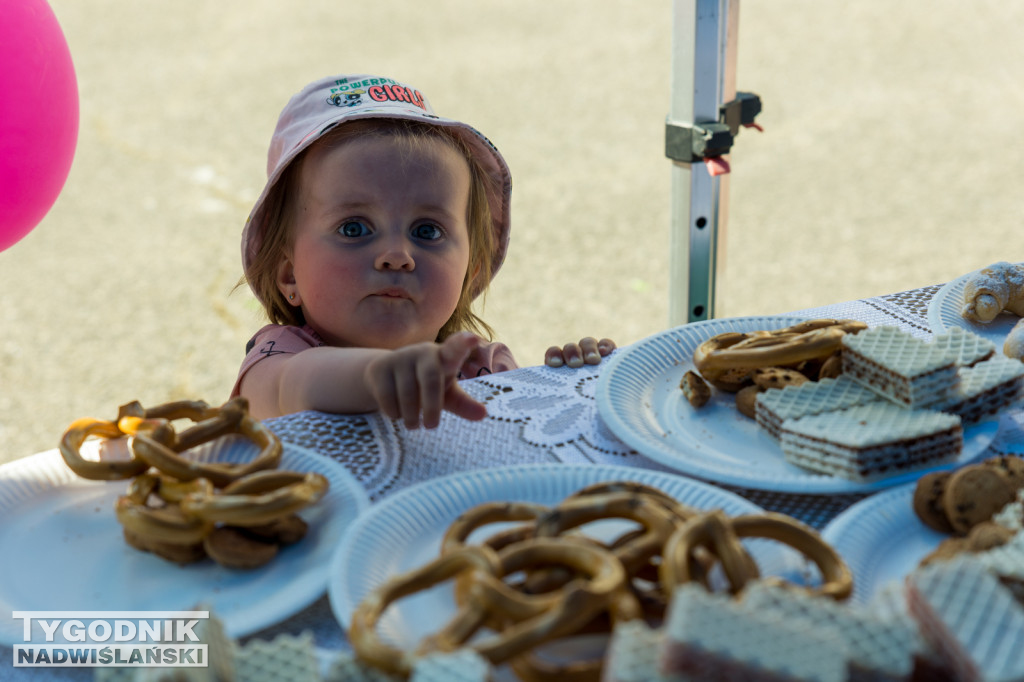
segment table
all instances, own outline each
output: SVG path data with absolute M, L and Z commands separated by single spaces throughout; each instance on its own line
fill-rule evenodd
M 482 423 L 470 422 L 445 414 L 437 431 L 407 430 L 401 423 L 375 415 L 342 416 L 308 412 L 273 419 L 266 422 L 280 437 L 343 462 L 362 482 L 374 503 L 420 480 L 474 468 L 538 462 L 620 464 L 671 471 L 627 447 L 601 423 L 593 394 L 602 365 L 571 368 L 530 367 L 463 382 L 466 391 L 488 406 L 489 417 Z M 852 318 L 868 322 L 869 326 L 892 325 L 926 340 L 932 335 L 927 318 L 927 306 L 941 284 L 913 290 L 788 313 L 797 318 Z M 822 529 L 833 517 L 866 495 L 798 495 L 722 486 L 769 510 L 789 514 L 816 528 Z M 324 598 L 312 607 L 258 637 L 313 628 L 320 646 L 345 646 L 344 638 Z M 986 456 L 1007 453 L 1011 443 L 1024 441 L 1024 410 L 1018 408 L 1004 414 L 998 434 Z
M 285 441 L 310 449 L 342 463 L 364 486 L 372 503 L 379 501 L 412 484 L 451 473 L 477 468 L 543 462 L 615 464 L 669 471 L 661 465 L 630 449 L 601 422 L 593 394 L 602 365 L 571 368 L 529 367 L 466 381 L 462 384 L 471 395 L 486 404 L 489 415 L 483 422 L 469 422 L 445 413 L 437 430 L 407 430 L 401 423 L 376 414 L 349 416 L 305 412 L 267 420 L 267 425 Z M 798 318 L 855 318 L 872 325 L 894 325 L 926 340 L 931 334 L 927 319 L 928 303 L 941 286 L 937 285 L 893 294 L 793 312 Z M 864 494 L 802 495 L 726 487 L 768 510 L 786 513 L 820 529 L 845 508 L 863 498 Z M 307 609 L 278 624 L 245 639 L 271 639 L 279 634 L 312 631 L 318 648 L 327 652 L 348 649 L 345 637 L 324 595 Z M 1000 429 L 986 456 L 1009 452 L 1013 444 L 1024 442 L 1024 410 L 1018 407 L 1003 414 Z M 10 649 L 0 648 L 0 659 L 10 661 Z

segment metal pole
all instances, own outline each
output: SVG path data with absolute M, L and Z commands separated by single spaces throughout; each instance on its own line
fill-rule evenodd
M 704 163 L 673 161 L 671 180 L 672 192 L 669 321 L 671 326 L 714 317 L 716 284 L 727 220 L 729 174 L 712 175 Z M 736 98 L 735 77 L 739 0 L 674 0 L 670 124 L 691 125 L 701 122 L 718 122 L 721 105 Z

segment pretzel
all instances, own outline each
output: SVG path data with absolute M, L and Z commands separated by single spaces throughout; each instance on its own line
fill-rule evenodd
M 150 507 L 128 495 L 119 496 L 115 504 L 115 514 L 125 531 L 156 541 L 176 545 L 188 545 L 201 543 L 213 527 L 211 522 L 184 514 L 178 505 L 169 505 L 159 508 Z
M 133 479 L 129 485 L 127 494 L 136 504 L 145 504 L 150 495 L 154 494 L 167 503 L 176 504 L 180 503 L 185 496 L 192 493 L 201 493 L 212 494 L 213 490 L 209 481 L 205 479 L 197 479 L 188 482 L 184 482 L 159 474 L 146 473 Z
M 629 600 L 625 595 L 626 577 L 623 567 L 607 550 L 581 543 L 569 543 L 553 538 L 534 538 L 508 547 L 499 553 L 500 565 L 497 573 L 476 572 L 469 599 L 491 614 L 497 614 L 509 624 L 500 634 L 474 644 L 473 648 L 493 664 L 500 664 L 546 641 L 573 633 L 609 607 L 613 598 Z M 513 590 L 500 579 L 505 576 L 534 567 L 549 565 L 566 566 L 581 574 L 584 579 L 575 579 L 558 592 L 535 595 L 527 595 Z M 448 640 L 438 637 L 436 641 L 441 650 L 453 650 L 464 643 L 455 639 Z M 625 609 L 625 617 L 639 617 L 640 610 L 635 600 L 620 608 Z
M 628 492 L 647 496 L 664 507 L 677 518 L 677 524 L 685 521 L 700 513 L 695 509 L 682 503 L 658 488 L 634 481 L 611 481 L 589 485 L 570 495 L 568 499 L 593 494 L 612 492 Z M 650 561 L 630 572 L 634 594 L 640 602 L 645 614 L 653 620 L 661 620 L 668 605 L 667 598 L 659 583 L 658 567 L 654 560 L 656 556 L 661 556 L 659 551 Z M 646 532 L 645 528 L 639 528 L 625 533 L 609 543 L 609 547 L 614 553 L 625 545 L 639 538 Z M 713 564 L 713 557 L 706 551 L 697 551 L 697 563 L 707 571 Z
M 122 437 L 126 435 L 112 422 L 90 418 L 81 418 L 74 421 L 64 433 L 60 442 L 59 450 L 65 463 L 75 474 L 90 480 L 118 480 L 130 478 L 146 471 L 150 465 L 133 455 L 130 460 L 86 460 L 81 456 L 80 448 L 88 436 L 97 436 L 109 439 Z
M 221 492 L 225 495 L 249 495 L 266 493 L 286 486 L 302 482 L 306 476 L 304 472 L 271 469 L 255 472 L 247 475 L 232 482 L 223 488 Z
M 536 537 L 552 537 L 572 528 L 597 520 L 611 518 L 622 518 L 634 520 L 642 524 L 647 529 L 643 535 L 616 548 L 615 555 L 623 565 L 627 573 L 632 575 L 658 553 L 676 527 L 676 517 L 661 504 L 654 501 L 649 495 L 624 492 L 613 492 L 568 498 L 538 520 L 535 531 Z
M 305 534 L 305 523 L 293 515 L 295 511 L 317 501 L 327 489 L 328 481 L 322 475 L 263 471 L 234 483 L 234 494 L 217 494 L 209 480 L 202 478 L 181 482 L 163 474 L 147 473 L 132 479 L 126 495 L 120 497 L 115 504 L 115 513 L 124 530 L 125 539 L 132 546 L 178 563 L 186 563 L 209 556 L 219 564 L 232 568 L 254 568 L 264 564 L 276 555 L 279 545 L 297 541 Z M 164 501 L 164 506 L 152 507 L 147 503 L 154 496 Z M 270 522 L 285 522 L 283 527 L 264 527 Z M 242 494 L 239 490 L 267 491 Z M 253 527 L 258 532 L 250 534 L 247 527 Z
M 452 651 L 461 646 L 483 625 L 502 634 L 511 626 L 533 618 L 533 626 L 549 629 L 552 625 L 541 626 L 536 619 L 555 609 L 559 609 L 567 594 L 580 590 L 579 581 L 561 591 L 537 595 L 523 593 L 503 579 L 511 574 L 535 565 L 569 567 L 586 577 L 591 586 L 583 591 L 600 600 L 615 586 L 608 580 L 619 582 L 621 568 L 610 554 L 594 544 L 578 544 L 580 551 L 573 551 L 571 541 L 529 538 L 500 552 L 497 571 L 492 574 L 477 572 L 456 576 L 456 601 L 460 611 L 446 626 L 424 640 L 418 650 L 421 654 L 431 650 Z M 532 627 L 522 636 L 537 636 Z M 501 648 L 503 642 L 499 641 L 494 644 Z M 563 612 L 562 618 L 573 617 Z M 512 641 L 510 647 L 520 646 Z
M 546 506 L 532 503 L 500 502 L 480 504 L 458 516 L 448 527 L 442 539 L 440 552 L 443 555 L 455 550 L 464 545 L 468 537 L 476 530 L 485 525 L 498 522 L 527 521 L 535 520 L 550 509 Z M 531 534 L 530 525 L 511 530 L 515 531 L 514 538 L 523 539 L 525 535 Z
M 528 651 L 510 660 L 510 666 L 520 679 L 535 682 L 588 682 L 602 679 L 602 675 L 605 658 L 602 654 L 594 658 L 557 663 L 545 660 L 532 651 Z M 638 605 L 636 597 L 627 590 L 617 590 L 612 596 L 606 609 L 610 622 L 607 632 L 613 630 L 616 624 L 639 618 L 642 610 Z
M 279 438 L 248 414 L 248 402 L 237 397 L 214 409 L 202 401 L 174 401 L 146 409 L 137 400 L 120 406 L 116 420 L 78 419 L 63 434 L 59 448 L 68 467 L 82 477 L 101 480 L 131 479 L 127 493 L 116 500 L 115 513 L 128 545 L 177 563 L 188 563 L 208 556 L 227 567 L 248 568 L 263 564 L 275 555 L 280 545 L 299 541 L 309 528 L 296 512 L 321 499 L 329 487 L 328 479 L 319 474 L 276 470 L 283 452 Z M 254 442 L 261 450 L 252 460 L 239 464 L 190 462 L 179 453 L 229 434 L 238 434 Z M 88 436 L 122 440 L 131 459 L 90 461 L 81 457 L 80 448 Z M 177 433 L 172 422 L 186 418 L 194 424 Z
M 118 428 L 128 435 L 136 435 L 143 432 L 176 452 L 182 452 L 203 443 L 214 440 L 229 433 L 237 432 L 239 423 L 247 414 L 247 402 L 242 398 L 234 398 L 218 409 L 212 408 L 204 401 L 174 401 L 146 409 L 137 401 L 120 406 L 117 422 Z M 180 434 L 174 432 L 170 421 L 188 419 L 195 423 Z
M 278 467 L 282 451 L 280 440 L 263 424 L 247 414 L 247 402 L 242 397 L 226 402 L 219 410 L 201 408 L 202 403 L 171 404 L 145 411 L 142 417 L 135 415 L 120 418 L 127 428 L 136 429 L 129 443 L 131 451 L 139 459 L 167 474 L 184 481 L 202 477 L 208 479 L 218 488 L 222 488 L 238 478 L 254 472 Z M 231 432 L 237 432 L 261 448 L 256 457 L 245 463 L 202 462 L 186 460 L 178 452 L 212 438 L 216 438 Z M 180 417 L 202 420 L 196 426 L 176 437 L 170 444 L 153 437 L 151 428 L 140 428 L 145 422 Z
M 706 588 L 710 589 L 707 571 L 700 570 L 693 561 L 692 551 L 699 546 L 707 547 L 720 561 L 732 593 L 739 593 L 747 583 L 760 577 L 759 568 L 741 543 L 735 526 L 723 512 L 716 510 L 693 519 L 679 528 L 671 537 L 665 547 L 662 562 L 659 570 L 662 585 L 669 591 L 677 585 L 692 581 L 701 582 Z
M 382 642 L 377 632 L 377 624 L 385 609 L 399 599 L 434 586 L 467 570 L 493 575 L 500 570 L 500 561 L 496 552 L 487 547 L 477 546 L 464 546 L 421 567 L 393 577 L 379 586 L 363 599 L 352 614 L 348 637 L 357 657 L 366 663 L 386 672 L 408 677 L 416 657 L 413 653 L 393 647 Z M 485 615 L 481 610 L 480 623 Z
M 642 571 L 650 568 L 650 561 L 657 555 L 676 524 L 688 513 L 688 509 L 660 490 L 643 484 L 617 481 L 589 486 L 565 498 L 562 503 L 538 519 L 533 535 L 539 537 L 551 537 L 558 536 L 580 542 L 597 542 L 585 536 L 564 536 L 564 532 L 590 522 L 606 518 L 624 518 L 640 522 L 642 526 L 638 531 L 625 533 L 607 546 L 623 565 L 630 583 Z M 542 593 L 561 587 L 573 577 L 565 567 L 550 567 L 529 573 L 523 582 L 523 591 L 532 594 Z M 640 590 L 636 590 L 637 598 L 644 596 Z
M 842 558 L 813 529 L 786 515 L 770 512 L 740 516 L 730 519 L 722 511 L 713 511 L 685 523 L 675 532 L 666 545 L 660 570 L 662 585 L 669 591 L 677 585 L 689 581 L 694 574 L 694 565 L 691 552 L 696 545 L 713 545 L 717 552 L 733 593 L 739 593 L 747 583 L 759 575 L 756 564 L 738 541 L 739 538 L 759 537 L 773 539 L 794 548 L 815 563 L 822 575 L 822 585 L 809 591 L 840 600 L 846 599 L 852 592 L 852 574 Z M 706 576 L 698 575 L 698 579 L 706 584 Z
M 442 538 L 440 552 L 443 555 L 456 551 L 464 546 L 469 536 L 484 525 L 502 522 L 532 521 L 548 510 L 546 506 L 532 503 L 502 502 L 491 502 L 477 505 L 461 514 L 450 524 Z M 507 529 L 485 539 L 481 543 L 497 551 L 507 546 L 527 539 L 533 535 L 533 524 L 524 524 Z M 469 585 L 470 576 L 465 574 L 455 578 L 455 595 L 456 603 L 461 606 L 466 602 L 466 595 Z
M 652 622 L 659 622 L 663 619 L 668 606 L 668 597 L 660 583 L 659 570 L 661 555 L 661 550 L 646 563 L 629 575 L 630 586 L 632 593 L 640 604 L 645 618 Z M 645 533 L 647 529 L 639 528 L 625 533 L 611 542 L 608 547 L 613 553 L 624 544 L 631 542 Z M 698 560 L 704 571 L 709 570 L 714 564 L 714 558 L 708 552 L 704 552 Z
M 480 544 L 487 546 L 496 551 L 500 551 L 510 545 L 527 540 L 534 536 L 534 524 L 526 523 L 496 532 L 482 540 Z
M 801 322 L 778 330 L 743 333 L 739 332 L 727 332 L 716 335 L 698 345 L 693 354 L 694 365 L 705 379 L 713 382 L 723 378 L 733 370 L 751 370 L 761 367 L 778 367 L 797 364 L 804 361 L 825 358 L 841 348 L 843 336 L 847 333 L 855 333 L 868 327 L 865 323 L 855 320 L 818 319 Z
M 219 564 L 227 568 L 243 570 L 258 568 L 270 562 L 278 553 L 280 545 L 275 542 L 249 537 L 239 528 L 231 526 L 220 526 L 212 529 L 204 538 L 202 546 L 207 555 Z
M 557 591 L 582 573 L 593 578 L 593 568 L 586 570 L 572 567 L 571 561 L 562 561 L 525 571 L 525 577 L 517 581 L 508 580 L 508 572 L 502 581 L 490 583 L 483 588 L 486 594 L 482 597 L 472 595 L 475 583 L 481 579 L 478 575 L 463 574 L 455 578 L 455 599 L 457 606 L 464 607 L 477 601 L 486 601 L 488 616 L 483 625 L 499 632 L 508 624 L 510 615 L 515 619 L 538 615 L 542 611 L 555 606 L 560 598 Z M 525 525 L 487 539 L 482 544 L 502 554 L 507 549 L 517 551 L 521 550 L 535 539 L 532 525 Z M 597 540 L 581 535 L 569 535 L 558 538 L 558 542 L 568 548 L 574 545 L 583 547 L 581 557 L 596 551 L 607 553 L 607 549 Z M 590 554 L 593 558 L 615 560 L 614 555 Z M 458 641 L 459 637 L 441 632 L 440 637 Z
M 138 400 L 123 404 L 119 409 L 118 420 L 130 416 L 149 419 L 161 419 L 165 420 L 186 419 L 198 421 L 210 415 L 212 409 L 207 402 L 200 400 L 187 400 L 171 401 L 148 408 L 144 408 Z
M 187 544 L 178 544 L 160 541 L 148 536 L 137 534 L 125 528 L 123 532 L 124 540 L 129 546 L 141 551 L 153 554 L 167 561 L 181 565 L 197 562 L 207 557 L 207 553 L 202 542 Z
M 78 419 L 69 426 L 62 437 L 59 449 L 66 465 L 81 477 L 96 480 L 113 480 L 126 479 L 141 474 L 152 466 L 176 478 L 186 481 L 202 477 L 210 479 L 217 487 L 221 487 L 238 477 L 254 471 L 276 467 L 280 460 L 282 449 L 279 439 L 261 423 L 248 415 L 248 402 L 243 398 L 234 398 L 219 408 L 212 408 L 204 401 L 174 401 L 146 409 L 137 401 L 122 405 L 115 422 L 89 418 Z M 262 449 L 256 458 L 245 464 L 203 463 L 186 461 L 178 453 L 233 432 L 238 433 L 257 444 Z M 92 435 L 113 440 L 128 435 L 129 460 L 86 460 L 81 456 L 80 449 L 86 438 Z M 190 419 L 196 424 L 177 435 L 169 422 L 177 419 Z
M 206 419 L 217 414 L 205 401 L 173 401 L 149 408 L 144 408 L 138 400 L 119 406 L 117 422 L 119 428 L 126 434 L 133 435 L 142 430 L 146 430 L 161 424 L 167 424 L 171 421 L 178 419 L 189 419 L 196 422 Z
M 307 473 L 299 480 L 259 494 L 215 494 L 211 491 L 191 493 L 182 500 L 181 509 L 185 515 L 195 517 L 203 521 L 243 527 L 261 525 L 290 515 L 316 502 L 323 497 L 328 488 L 328 481 L 323 475 L 316 473 Z M 244 478 L 239 480 L 239 488 L 244 488 Z M 281 481 L 291 480 L 290 476 L 284 476 Z
M 696 513 L 694 509 L 680 502 L 660 489 L 650 485 L 634 481 L 608 481 L 589 485 L 569 495 L 566 499 L 571 499 L 591 495 L 622 492 L 647 496 L 658 502 L 681 521 L 685 521 Z
M 424 567 L 389 580 L 363 601 L 353 616 L 350 637 L 360 659 L 382 670 L 408 675 L 417 656 L 469 646 L 493 665 L 508 663 L 520 679 L 569 682 L 600 679 L 604 657 L 561 663 L 539 657 L 533 649 L 541 644 L 585 633 L 609 633 L 618 622 L 639 618 L 662 619 L 673 587 L 684 581 L 699 581 L 710 589 L 712 571 L 719 562 L 733 594 L 741 592 L 750 581 L 761 579 L 759 567 L 744 547 L 740 538 L 761 537 L 789 544 L 819 566 L 823 584 L 813 590 L 840 600 L 852 592 L 852 576 L 840 557 L 809 527 L 784 515 L 769 513 L 728 518 L 722 511 L 697 512 L 656 488 L 635 482 L 616 481 L 586 486 L 550 509 L 533 503 L 485 503 L 469 509 L 449 525 L 442 540 L 440 557 Z M 388 647 L 378 641 L 374 629 L 383 610 L 394 600 L 451 578 L 455 582 L 456 612 L 442 627 L 420 641 L 412 654 Z M 591 522 L 611 518 L 629 519 L 640 524 L 605 543 L 572 531 Z M 483 525 L 500 522 L 514 525 L 468 545 L 468 538 Z M 480 637 L 481 628 L 492 629 L 496 634 Z
M 513 622 L 533 617 L 558 604 L 565 596 L 557 591 L 530 595 L 516 590 L 500 579 L 527 569 L 553 565 L 568 567 L 577 576 L 585 576 L 588 591 L 604 596 L 625 582 L 625 572 L 622 567 L 606 549 L 589 543 L 556 538 L 531 538 L 502 549 L 498 556 L 501 560 L 500 571 L 494 576 L 476 576 L 472 591 L 473 599 L 479 600 L 490 610 Z
M 802 553 L 817 566 L 821 574 L 823 585 L 810 591 L 841 601 L 849 597 L 853 588 L 853 580 L 851 571 L 839 554 L 812 528 L 791 517 L 779 513 L 766 512 L 762 514 L 741 516 L 734 519 L 738 534 L 742 537 L 756 537 L 772 539 L 787 545 Z M 772 583 L 782 580 L 773 578 Z

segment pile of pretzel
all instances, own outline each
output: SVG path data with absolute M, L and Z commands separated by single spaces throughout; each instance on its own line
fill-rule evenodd
M 762 579 L 756 563 L 739 539 L 766 537 L 796 548 L 819 568 L 821 585 L 806 588 L 842 601 L 852 593 L 852 575 L 842 559 L 815 531 L 786 515 L 767 513 L 729 517 L 717 510 L 704 513 L 688 507 L 658 489 L 637 483 L 616 481 L 585 487 L 552 507 L 530 503 L 484 503 L 465 512 L 450 525 L 443 537 L 439 556 L 428 564 L 384 582 L 364 599 L 354 611 L 348 636 L 358 658 L 368 665 L 395 675 L 408 676 L 418 656 L 470 647 L 495 666 L 507 663 L 521 680 L 599 681 L 604 657 L 559 664 L 538 654 L 537 647 L 578 635 L 608 633 L 617 623 L 642 618 L 655 625 L 663 619 L 675 586 L 696 580 L 710 590 L 725 589 L 736 595 L 751 581 Z M 412 651 L 395 648 L 381 640 L 377 626 L 384 611 L 397 600 L 449 580 L 453 583 L 457 612 L 445 625 L 425 638 Z M 583 525 L 605 519 L 628 519 L 630 530 L 610 542 L 601 542 L 578 531 Z M 501 522 L 505 529 L 469 543 L 469 536 L 485 525 Z
M 79 476 L 94 480 L 130 480 L 127 492 L 116 500 L 115 511 L 129 545 L 179 564 L 191 563 L 208 556 L 226 567 L 243 569 L 256 568 L 272 560 L 282 545 L 294 543 L 304 536 L 308 527 L 296 513 L 323 498 L 329 483 L 321 474 L 279 470 L 282 448 L 280 440 L 260 422 L 249 415 L 247 401 L 237 397 L 216 409 L 201 401 L 177 401 L 145 409 L 138 401 L 122 406 L 115 421 L 86 418 L 75 420 L 64 433 L 59 448 L 66 465 Z M 254 458 L 242 463 L 207 462 L 188 457 L 187 450 L 232 434 L 238 434 L 261 448 Z M 128 458 L 85 459 L 80 452 L 83 444 L 91 435 L 110 440 L 126 439 Z M 189 420 L 193 425 L 178 433 L 174 427 L 174 420 Z
M 694 351 L 693 361 L 697 371 L 688 371 L 681 380 L 680 387 L 693 407 L 702 407 L 712 395 L 708 384 L 720 390 L 736 394 L 737 407 L 744 415 L 754 418 L 753 407 L 757 392 L 840 375 L 842 339 L 846 333 L 856 333 L 868 327 L 864 322 L 848 319 L 817 319 L 801 322 L 781 329 L 746 332 L 727 332 L 716 335 L 701 343 Z

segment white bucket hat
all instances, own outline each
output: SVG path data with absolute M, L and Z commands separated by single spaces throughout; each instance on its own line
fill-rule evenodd
M 243 267 L 247 275 L 263 240 L 267 225 L 265 202 L 270 192 L 290 163 L 305 149 L 327 132 L 340 124 L 361 119 L 407 119 L 447 128 L 464 142 L 489 177 L 487 193 L 494 233 L 494 250 L 492 256 L 492 276 L 500 268 L 508 248 L 510 225 L 511 174 L 502 156 L 488 139 L 469 125 L 436 115 L 427 98 L 414 87 L 386 78 L 363 74 L 326 77 L 309 84 L 291 99 L 280 114 L 269 148 L 267 170 L 268 180 L 244 227 L 241 244 Z

